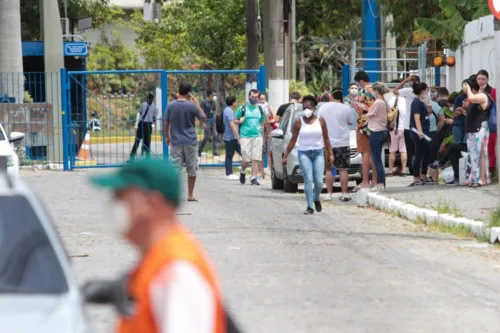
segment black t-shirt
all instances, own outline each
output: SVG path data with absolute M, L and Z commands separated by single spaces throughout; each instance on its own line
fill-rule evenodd
M 420 116 L 420 120 L 423 132 L 424 131 L 429 131 L 430 127 L 429 113 L 427 108 L 424 102 L 417 98 L 415 98 L 412 103 L 411 108 L 410 129 L 415 128 L 417 128 L 414 116 L 415 114 L 419 114 Z
M 468 108 L 466 117 L 465 122 L 465 133 L 475 133 L 480 131 L 482 122 L 487 121 L 488 119 L 488 113 L 491 107 L 491 103 L 488 102 L 487 112 L 483 111 L 483 110 L 479 104 L 471 104 Z
M 288 103 L 281 105 L 278 109 L 276 113 L 276 115 L 280 117 L 280 118 L 283 117 L 284 114 L 290 105 L 292 105 L 292 103 Z

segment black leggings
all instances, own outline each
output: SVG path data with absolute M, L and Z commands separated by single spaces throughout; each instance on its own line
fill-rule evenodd
M 427 175 L 428 168 L 429 148 L 429 142 L 425 139 L 419 137 L 417 133 L 412 132 L 411 137 L 413 141 L 415 149 L 415 157 L 413 163 L 413 173 L 414 177 L 420 177 L 420 175 Z
M 461 152 L 467 152 L 467 144 L 465 143 L 452 143 L 447 149 L 445 155 L 441 158 L 440 163 L 440 164 L 444 165 L 447 161 L 451 161 L 452 166 L 454 173 L 454 179 L 457 180 L 459 179 L 459 161 L 462 156 Z

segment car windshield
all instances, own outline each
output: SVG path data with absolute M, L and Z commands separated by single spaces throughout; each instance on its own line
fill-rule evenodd
M 0 294 L 6 293 L 60 294 L 68 291 L 68 284 L 58 258 L 50 241 L 41 223 L 28 200 L 24 197 L 18 195 L 10 196 L 0 196 Z

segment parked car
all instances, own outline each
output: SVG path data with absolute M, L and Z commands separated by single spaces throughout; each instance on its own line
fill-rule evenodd
M 19 166 L 19 157 L 16 151 L 16 144 L 20 143 L 24 139 L 25 135 L 24 133 L 16 132 L 12 132 L 10 138 L 8 138 L 4 129 L 0 123 L 0 156 L 5 156 L 7 159 L 7 170 L 9 174 L 17 176 L 19 173 L 20 164 Z
M 282 117 L 278 128 L 271 132 L 272 139 L 271 142 L 271 159 L 270 163 L 272 188 L 277 190 L 282 189 L 286 192 L 291 193 L 297 192 L 299 184 L 304 182 L 302 171 L 299 164 L 298 157 L 297 146 L 292 150 L 287 159 L 287 166 L 283 167 L 281 160 L 292 137 L 292 130 L 294 121 L 303 115 L 303 109 L 302 104 L 291 104 Z M 348 171 L 350 181 L 354 181 L 359 185 L 361 182 L 361 155 L 357 151 L 355 124 L 353 124 L 350 130 L 351 165 Z
M 86 333 L 90 331 L 81 293 L 71 271 L 70 261 L 56 230 L 40 202 L 25 183 L 18 177 L 13 176 L 6 172 L 8 156 L 3 155 L 0 159 L 0 292 L 0 326 L 4 332 L 15 333 L 35 332 L 42 333 Z

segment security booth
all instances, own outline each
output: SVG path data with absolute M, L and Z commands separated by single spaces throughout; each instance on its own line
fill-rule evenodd
M 8 134 L 15 131 L 26 133 L 24 143 L 26 151 L 26 157 L 33 160 L 49 161 L 49 148 L 58 150 L 62 143 L 57 142 L 62 131 L 62 124 L 61 119 L 53 119 L 53 106 L 62 108 L 61 99 L 61 72 L 49 73 L 45 71 L 44 52 L 44 41 L 22 42 L 23 64 L 23 73 L 3 73 L 2 83 L 16 85 L 15 89 L 8 89 L 13 96 L 0 96 L 0 120 Z M 69 71 L 82 71 L 86 69 L 86 58 L 88 54 L 88 42 L 64 42 L 64 66 Z M 71 88 L 71 97 L 72 103 L 70 111 L 73 119 L 86 119 L 85 112 L 86 108 L 83 88 L 86 84 L 72 81 Z M 74 145 L 80 147 L 85 129 L 75 128 L 77 135 Z M 47 85 L 54 85 L 59 89 L 47 89 Z M 56 154 L 58 160 L 62 153 Z M 11 91 L 18 91 L 16 94 Z

